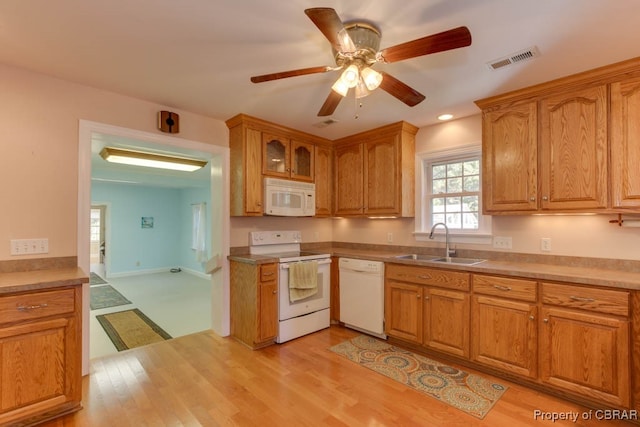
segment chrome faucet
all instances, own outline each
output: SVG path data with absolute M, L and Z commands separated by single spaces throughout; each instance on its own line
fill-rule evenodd
M 449 263 L 451 259 L 451 255 L 455 255 L 455 250 L 450 250 L 449 239 L 449 230 L 446 224 L 441 222 L 434 224 L 431 229 L 429 236 L 429 240 L 434 238 L 434 232 L 435 228 L 439 226 L 443 226 L 445 229 L 445 261 Z

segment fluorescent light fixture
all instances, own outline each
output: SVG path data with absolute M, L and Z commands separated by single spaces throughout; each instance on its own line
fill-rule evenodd
M 208 161 L 159 154 L 122 149 L 110 147 L 104 147 L 99 155 L 105 160 L 110 162 L 131 165 L 192 172 L 199 169 L 206 165 Z

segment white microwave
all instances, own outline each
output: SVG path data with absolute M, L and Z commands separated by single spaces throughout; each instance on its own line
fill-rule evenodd
M 265 200 L 264 207 L 264 214 L 276 216 L 293 216 L 298 217 L 315 215 L 315 183 L 310 183 L 270 178 L 264 178 L 264 196 Z

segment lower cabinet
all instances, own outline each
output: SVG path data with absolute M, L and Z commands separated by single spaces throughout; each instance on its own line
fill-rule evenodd
M 80 409 L 81 395 L 81 317 L 82 294 L 81 283 L 74 287 L 52 290 L 5 295 L 0 296 L 0 352 L 2 356 L 0 363 L 0 425 L 27 425 Z
M 479 369 L 485 367 L 492 372 L 504 372 L 510 379 L 519 378 L 564 395 L 588 400 L 596 404 L 622 408 L 632 408 L 632 394 L 640 392 L 638 386 L 632 383 L 632 355 L 638 360 L 637 341 L 631 334 L 633 317 L 634 330 L 640 330 L 640 321 L 636 320 L 640 307 L 640 296 L 632 302 L 631 291 L 570 283 L 538 282 L 534 280 L 431 268 L 422 266 L 387 263 L 385 267 L 385 330 L 388 336 L 421 348 L 451 355 Z M 633 408 L 639 404 L 636 397 Z
M 541 340 L 540 344 L 541 364 L 540 376 L 543 383 L 593 399 L 615 405 L 627 407 L 630 405 L 630 343 L 628 312 L 629 302 L 629 293 L 625 291 L 600 290 L 584 287 L 543 283 L 542 288 L 543 303 Z
M 385 268 L 386 281 L 385 292 L 385 316 L 386 334 L 439 351 L 463 357 L 469 357 L 469 312 L 468 273 L 449 272 L 445 270 L 389 264 Z
M 469 356 L 470 297 L 468 293 L 437 288 L 425 287 L 423 291 L 424 299 L 423 309 L 424 331 L 423 343 L 425 347 L 466 358 Z
M 398 282 L 393 280 L 388 280 L 385 285 L 385 334 L 418 344 L 422 344 L 422 331 L 423 325 L 422 316 L 423 312 L 422 307 L 422 286 L 409 283 Z
M 537 325 L 536 282 L 532 281 L 484 275 L 473 275 L 472 327 L 471 332 L 473 339 L 471 359 L 476 362 L 530 378 L 535 378 L 537 374 Z
M 259 265 L 230 261 L 230 307 L 231 335 L 235 338 L 254 349 L 273 344 L 278 332 L 278 286 L 277 263 L 263 264 Z

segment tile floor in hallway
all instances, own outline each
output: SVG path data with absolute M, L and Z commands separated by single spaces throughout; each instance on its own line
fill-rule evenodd
M 132 303 L 118 306 L 90 311 L 90 359 L 116 353 L 117 351 L 99 323 L 96 319 L 96 315 L 138 308 L 153 321 L 173 337 L 181 336 L 205 330 L 211 329 L 212 284 L 210 280 L 183 271 L 178 273 L 166 272 L 105 279 L 106 281 Z

